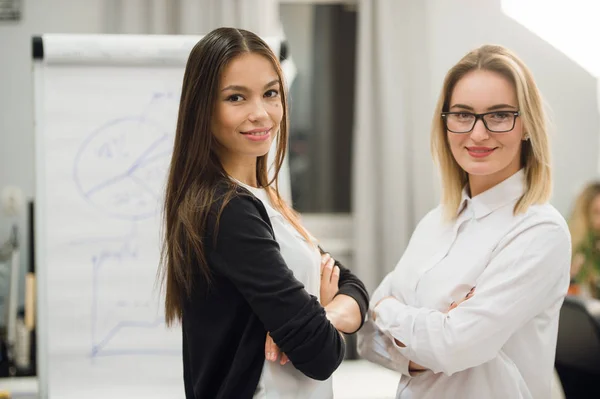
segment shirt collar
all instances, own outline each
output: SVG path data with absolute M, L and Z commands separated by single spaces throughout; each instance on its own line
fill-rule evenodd
M 468 185 L 463 188 L 462 192 L 462 196 L 459 208 L 459 215 L 469 206 L 473 215 L 476 219 L 486 216 L 497 209 L 510 203 L 521 197 L 525 193 L 526 185 L 526 177 L 523 169 L 520 169 L 519 171 L 495 186 L 472 198 L 468 195 Z

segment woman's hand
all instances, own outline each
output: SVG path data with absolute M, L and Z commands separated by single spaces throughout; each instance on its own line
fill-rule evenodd
M 339 289 L 339 284 L 340 271 L 339 267 L 334 265 L 335 261 L 330 255 L 329 253 L 324 253 L 321 258 L 321 265 L 320 272 L 321 276 L 320 287 L 320 302 L 323 307 L 327 306 L 332 301 Z
M 466 296 L 458 301 L 451 303 L 447 312 L 447 313 L 459 306 L 460 304 L 469 299 L 474 295 L 475 291 L 475 287 L 473 287 L 467 294 Z M 421 372 L 427 370 L 426 368 L 410 360 L 409 365 L 409 372 Z M 378 301 L 375 306 L 375 307 L 385 300 L 390 299 L 397 299 L 392 296 L 386 296 Z M 396 344 L 401 347 L 405 347 L 405 345 L 401 342 L 394 338 Z M 375 320 L 375 315 L 373 312 L 373 320 Z
M 413 362 L 414 361 L 409 361 L 409 372 L 420 372 L 428 370 L 428 369 L 418 364 Z
M 456 308 L 460 304 L 469 299 L 474 295 L 475 291 L 475 287 L 473 287 L 468 293 L 465 297 L 456 302 L 452 302 L 447 312 L 445 313 L 449 313 L 452 310 Z
M 279 355 L 281 351 L 280 350 L 271 337 L 269 333 L 267 333 L 265 347 L 265 358 L 269 361 L 274 362 L 278 360 Z M 286 354 L 281 352 L 281 357 L 280 364 L 285 365 L 289 360 Z

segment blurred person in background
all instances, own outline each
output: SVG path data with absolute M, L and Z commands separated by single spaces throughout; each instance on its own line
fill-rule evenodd
M 593 181 L 587 184 L 575 200 L 574 207 L 569 220 L 569 226 L 572 238 L 572 249 L 573 257 L 571 267 L 571 284 L 569 292 L 575 295 L 591 296 L 595 298 L 600 298 L 600 182 Z

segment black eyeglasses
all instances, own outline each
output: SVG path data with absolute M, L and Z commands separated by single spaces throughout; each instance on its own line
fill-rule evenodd
M 512 131 L 515 125 L 516 119 L 520 115 L 520 111 L 494 111 L 485 113 L 478 114 L 467 112 L 445 112 L 441 114 L 446 129 L 451 132 L 456 133 L 468 133 L 473 130 L 477 120 L 481 119 L 488 131 L 495 133 L 502 133 Z

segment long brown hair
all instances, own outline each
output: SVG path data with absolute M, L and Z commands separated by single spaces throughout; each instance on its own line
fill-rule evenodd
M 571 235 L 572 249 L 572 254 L 575 255 L 580 251 L 582 245 L 588 236 L 593 230 L 591 223 L 591 207 L 592 203 L 597 196 L 600 195 L 600 182 L 591 182 L 585 187 L 576 199 L 572 212 L 569 219 L 569 227 Z
M 278 59 L 267 44 L 255 34 L 246 30 L 231 28 L 218 28 L 205 35 L 193 48 L 188 58 L 184 75 L 173 151 L 168 178 L 164 206 L 164 233 L 159 273 L 162 285 L 165 290 L 165 318 L 168 326 L 181 320 L 183 301 L 191 296 L 196 275 L 209 282 L 211 275 L 206 259 L 205 240 L 208 216 L 216 201 L 223 200 L 217 219 L 217 224 L 221 212 L 229 200 L 235 195 L 237 187 L 224 170 L 215 151 L 216 141 L 210 129 L 218 93 L 221 75 L 228 63 L 241 54 L 256 53 L 270 60 L 279 78 L 283 116 L 279 129 L 273 179 L 269 180 L 267 154 L 257 158 L 256 173 L 258 185 L 265 188 L 272 203 L 308 241 L 310 236 L 301 225 L 298 216 L 281 198 L 278 188 L 278 175 L 285 156 L 288 137 L 287 105 L 284 78 Z M 220 183 L 229 187 L 224 198 L 217 198 L 217 187 Z
M 550 156 L 550 147 L 546 116 L 543 99 L 531 72 L 522 60 L 510 50 L 498 45 L 484 45 L 466 54 L 447 74 L 434 112 L 431 134 L 431 151 L 441 173 L 442 187 L 442 202 L 446 219 L 455 219 L 460 202 L 462 189 L 468 181 L 468 175 L 455 160 L 450 149 L 446 130 L 441 116 L 441 112 L 447 112 L 452 94 L 457 82 L 470 72 L 476 70 L 484 70 L 497 73 L 505 77 L 514 85 L 518 101 L 520 116 L 523 122 L 523 127 L 529 139 L 522 142 L 521 165 L 524 169 L 526 177 L 526 191 L 515 206 L 514 213 L 523 213 L 533 204 L 544 203 L 550 198 L 552 187 Z

